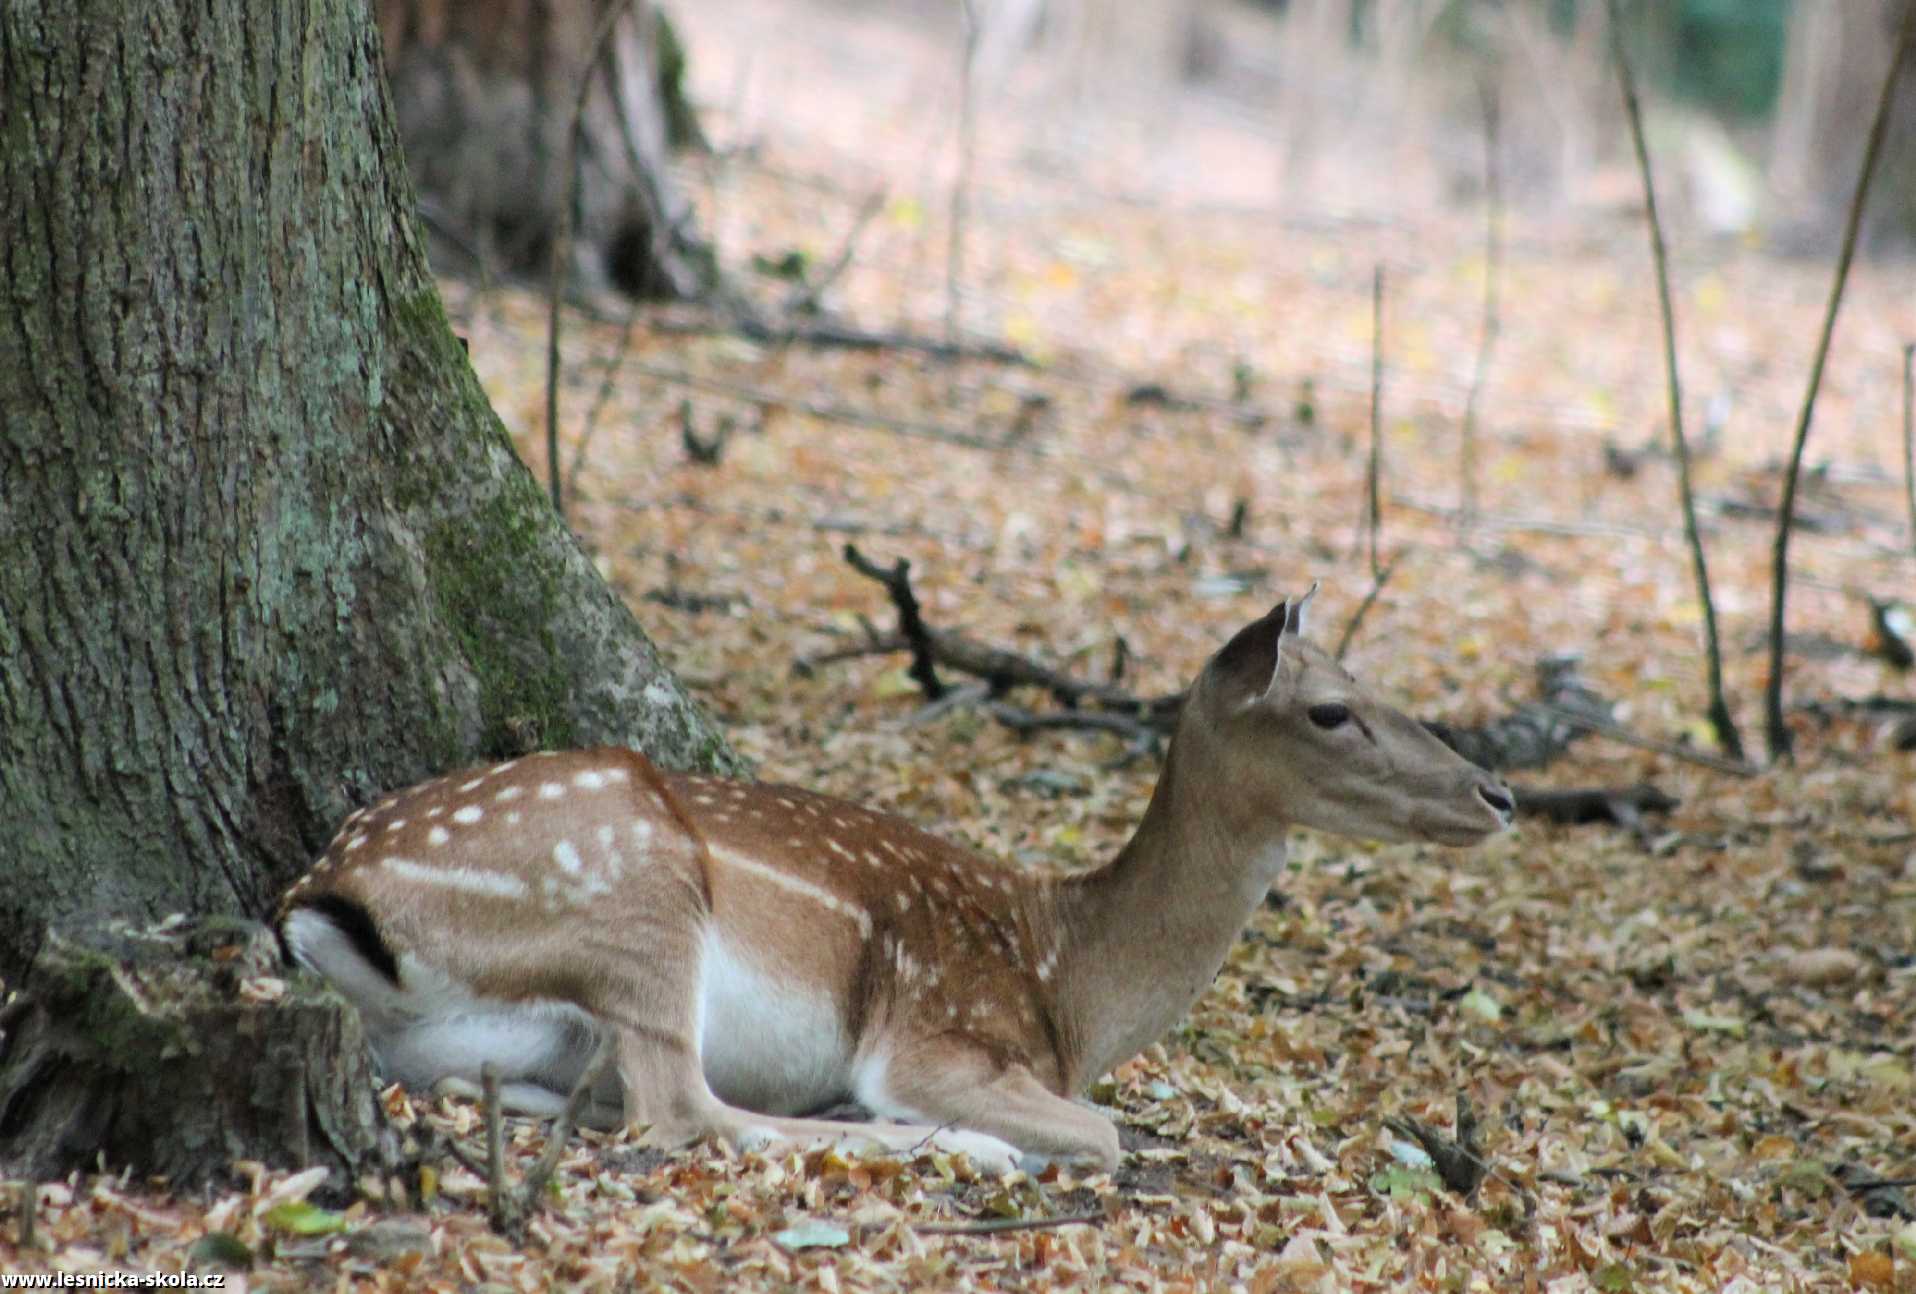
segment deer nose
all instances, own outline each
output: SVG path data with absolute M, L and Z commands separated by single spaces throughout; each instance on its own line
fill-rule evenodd
M 1497 783 L 1483 782 L 1478 785 L 1476 794 L 1507 824 L 1514 814 L 1515 804 L 1514 799 L 1507 787 Z

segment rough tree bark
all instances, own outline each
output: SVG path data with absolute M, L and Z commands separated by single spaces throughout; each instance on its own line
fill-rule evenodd
M 1818 234 L 1816 246 L 1840 228 L 1901 17 L 1912 0 L 1854 0 L 1840 5 L 1806 4 L 1791 8 L 1782 84 L 1775 113 L 1769 176 L 1800 236 Z M 1866 243 L 1887 237 L 1907 242 L 1916 232 L 1916 79 L 1906 72 L 1897 95 L 1865 229 Z
M 564 169 L 574 106 L 581 87 L 590 87 L 581 124 L 578 203 L 574 215 L 573 272 L 587 286 L 612 287 L 643 297 L 690 298 L 706 293 L 716 279 L 715 261 L 696 231 L 692 209 L 670 170 L 671 149 L 704 144 L 683 89 L 684 53 L 662 8 L 645 0 L 378 0 L 377 10 L 402 140 L 431 228 L 445 236 L 431 247 L 440 264 L 463 267 L 476 258 L 511 271 L 545 276 L 569 181 Z M 593 36 L 608 8 L 623 10 L 600 62 L 594 66 Z
M 313 0 L 299 7 L 177 0 L 138 5 L 12 0 L 0 8 L 0 440 L 0 974 L 17 986 L 49 923 L 79 928 L 104 915 L 146 921 L 170 912 L 264 914 L 348 810 L 379 792 L 472 760 L 549 746 L 626 742 L 676 766 L 732 767 L 736 761 L 559 520 L 511 447 L 449 328 L 421 250 L 373 23 L 360 0 Z M 0 1138 L 20 1132 L 23 1107 L 0 1080 Z

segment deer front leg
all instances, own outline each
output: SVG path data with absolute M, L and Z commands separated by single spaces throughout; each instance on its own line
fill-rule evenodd
M 668 931 L 653 931 L 645 959 L 627 958 L 627 974 L 588 1008 L 613 1033 L 626 1123 L 642 1128 L 644 1143 L 673 1149 L 709 1136 L 721 1138 L 741 1150 L 777 1151 L 835 1146 L 857 1151 L 907 1156 L 929 1148 L 963 1153 L 982 1171 L 1001 1174 L 1017 1167 L 1023 1149 L 982 1131 L 925 1124 L 847 1123 L 760 1113 L 727 1103 L 711 1089 L 699 1050 L 697 960 L 701 952 L 696 934 L 675 940 Z
M 919 1044 L 894 1056 L 865 1094 L 877 1112 L 919 1123 L 962 1128 L 999 1139 L 1018 1149 L 1018 1168 L 1035 1172 L 1052 1162 L 1088 1163 L 1109 1172 L 1117 1168 L 1121 1148 L 1115 1126 L 1103 1116 L 1045 1087 L 1030 1070 L 1019 1064 L 1005 1065 L 975 1046 L 946 1037 Z

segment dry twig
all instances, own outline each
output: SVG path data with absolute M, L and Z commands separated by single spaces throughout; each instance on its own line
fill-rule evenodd
M 510 1214 L 510 1190 L 505 1178 L 503 1155 L 503 1127 L 498 1074 L 495 1064 L 487 1060 L 481 1067 L 482 1102 L 486 1138 L 487 1194 L 489 1219 L 495 1231 L 505 1232 L 513 1220 Z
M 1371 368 L 1370 443 L 1366 474 L 1366 524 L 1368 535 L 1368 563 L 1373 580 L 1380 584 L 1379 534 L 1381 526 L 1380 494 L 1382 469 L 1381 412 L 1383 397 L 1382 329 L 1383 325 L 1384 270 L 1380 263 L 1374 270 L 1372 300 L 1372 361 Z
M 550 495 L 556 512 L 564 515 L 558 432 L 561 313 L 560 308 L 568 277 L 574 232 L 574 213 L 579 201 L 579 154 L 583 135 L 584 109 L 594 78 L 581 75 L 572 110 L 563 171 L 566 188 L 553 245 L 548 294 L 546 410 L 546 438 Z M 604 58 L 612 35 L 632 0 L 616 0 L 605 8 L 589 48 L 587 69 L 598 67 Z
M 509 1236 L 518 1234 L 545 1190 L 584 1111 L 614 1055 L 610 1032 L 601 1036 L 599 1043 L 551 1128 L 545 1148 L 518 1188 L 512 1188 L 505 1175 L 503 1124 L 497 1069 L 489 1062 L 481 1066 L 481 1096 L 486 1139 L 486 1160 L 482 1167 L 456 1141 L 448 1137 L 440 1144 L 457 1162 L 487 1182 L 488 1219 L 495 1232 Z
M 935 702 L 945 695 L 946 687 L 936 673 L 935 651 L 929 630 L 923 620 L 920 608 L 909 582 L 910 562 L 904 557 L 897 558 L 889 570 L 879 567 L 864 557 L 854 545 L 847 543 L 843 551 L 844 559 L 858 572 L 883 584 L 899 614 L 899 632 L 910 647 L 912 660 L 909 672 L 930 700 Z
M 1903 350 L 1902 383 L 1902 435 L 1905 464 L 1905 489 L 1909 520 L 1909 538 L 1912 551 L 1916 551 L 1916 432 L 1912 423 L 1913 386 L 1912 375 L 1912 364 L 1916 359 L 1916 343 L 1906 343 Z
M 1372 581 L 1370 589 L 1346 625 L 1335 652 L 1336 659 L 1343 659 L 1362 621 L 1379 596 L 1396 565 L 1395 557 L 1388 565 L 1380 565 L 1382 447 L 1381 442 L 1381 410 L 1383 395 L 1382 333 L 1383 319 L 1384 270 L 1381 264 L 1374 269 L 1372 301 L 1372 375 L 1370 421 L 1370 443 L 1366 474 L 1366 508 L 1365 523 L 1368 535 L 1368 563 Z
M 1335 652 L 1335 659 L 1342 661 L 1362 622 L 1378 598 L 1400 559 L 1401 553 L 1380 571 L 1375 573 L 1369 590 L 1346 624 Z
M 1087 703 L 1105 711 L 1134 715 L 1154 729 L 1169 733 L 1182 702 L 1182 692 L 1143 699 L 1115 686 L 1083 681 L 1017 654 L 983 645 L 956 633 L 934 630 L 924 625 L 907 578 L 896 565 L 889 571 L 872 563 L 847 544 L 846 559 L 857 570 L 884 585 L 900 613 L 901 627 L 907 613 L 900 596 L 910 598 L 910 614 L 924 630 L 924 636 L 915 642 L 902 631 L 896 636 L 877 635 L 867 628 L 867 641 L 859 647 L 837 650 L 799 662 L 801 670 L 831 660 L 903 650 L 924 651 L 933 662 L 986 681 L 994 698 L 1015 686 L 1033 686 L 1049 692 L 1061 704 L 1072 708 Z M 937 700 L 942 691 L 927 698 Z
M 24 1250 L 37 1248 L 39 1244 L 37 1229 L 39 1198 L 39 1184 L 30 1174 L 21 1182 L 20 1189 L 18 1248 Z
M 526 1208 L 541 1197 L 600 1079 L 612 1062 L 614 1052 L 612 1032 L 603 1031 L 593 1056 L 570 1093 L 566 1104 L 550 1130 L 546 1147 L 526 1177 L 521 1189 L 522 1204 Z
M 1679 744 L 1643 736 L 1617 723 L 1585 713 L 1557 708 L 1555 712 L 1563 720 L 1615 741 L 1641 749 L 1740 777 L 1756 777 L 1763 770 L 1743 760 L 1727 758 Z
M 1709 695 L 1708 716 L 1719 745 L 1739 763 L 1743 756 L 1742 741 L 1724 695 L 1720 643 L 1704 548 L 1698 530 L 1688 443 L 1683 428 L 1674 316 L 1669 287 L 1666 252 L 1632 68 L 1625 50 L 1618 0 L 1609 0 L 1608 13 L 1612 52 L 1642 183 L 1662 324 L 1670 427 L 1676 462 L 1680 505 L 1702 614 Z
M 566 478 L 565 493 L 576 497 L 580 477 L 588 457 L 589 447 L 603 413 L 617 389 L 617 379 L 631 343 L 640 310 L 636 304 L 627 313 L 612 356 L 605 364 L 600 385 L 582 428 Z

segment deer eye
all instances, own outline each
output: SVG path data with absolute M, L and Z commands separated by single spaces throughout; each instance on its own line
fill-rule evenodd
M 1319 728 L 1328 731 L 1339 727 L 1351 718 L 1351 711 L 1346 705 L 1339 703 L 1320 703 L 1309 707 L 1306 713 L 1310 721 Z

